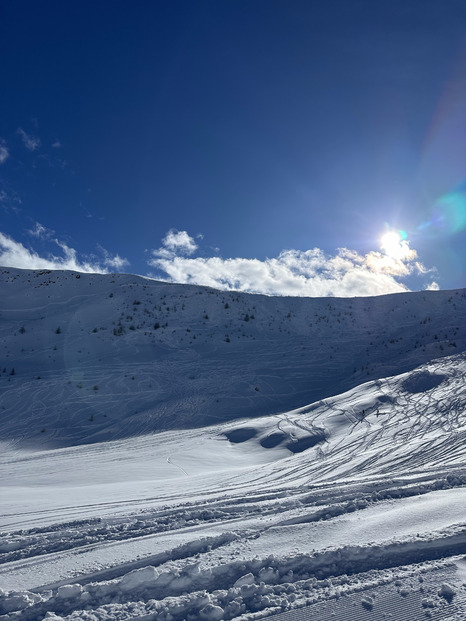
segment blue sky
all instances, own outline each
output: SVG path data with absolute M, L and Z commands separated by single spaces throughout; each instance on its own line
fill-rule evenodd
M 409 289 L 466 287 L 466 6 L 463 0 L 192 1 L 30 2 L 19 0 L 0 6 L 0 264 L 22 267 L 67 267 L 86 270 L 115 270 L 229 288 L 301 295 L 366 295 Z

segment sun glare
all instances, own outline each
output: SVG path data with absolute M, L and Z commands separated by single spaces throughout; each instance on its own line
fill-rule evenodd
M 397 260 L 404 260 L 410 252 L 409 244 L 406 238 L 406 233 L 403 231 L 396 231 L 392 230 L 385 233 L 380 240 L 380 246 L 382 250 L 387 256 Z

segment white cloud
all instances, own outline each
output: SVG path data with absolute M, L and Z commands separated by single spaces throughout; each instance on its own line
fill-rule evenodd
M 61 148 L 62 145 L 60 141 L 57 139 L 51 144 L 52 148 L 57 148 L 55 149 Z
M 45 227 L 38 222 L 36 222 L 34 228 L 27 231 L 31 236 L 44 239 L 48 239 L 52 237 L 54 233 L 54 231 Z
M 440 290 L 439 284 L 435 281 L 432 281 L 426 288 L 426 290 L 436 291 Z
M 129 266 L 130 262 L 125 258 L 120 257 L 118 254 L 112 256 L 106 249 L 99 245 L 99 249 L 103 255 L 104 259 L 104 264 L 110 268 L 114 270 L 119 271 L 124 267 Z
M 404 260 L 392 258 L 383 253 L 372 251 L 364 255 L 349 249 L 340 249 L 333 255 L 328 255 L 320 249 L 282 251 L 277 257 L 263 260 L 243 258 L 224 259 L 218 256 L 204 257 L 190 257 L 197 247 L 192 238 L 185 232 L 170 231 L 164 239 L 162 248 L 152 252 L 149 264 L 163 274 L 168 281 L 205 285 L 220 289 L 262 293 L 272 295 L 285 295 L 319 297 L 332 296 L 348 297 L 378 295 L 410 290 L 403 282 L 403 278 L 414 275 L 423 276 L 429 272 L 417 258 L 417 253 L 411 249 Z M 78 257 L 76 250 L 52 236 L 53 232 L 37 222 L 35 226 L 29 233 L 33 236 L 52 243 L 62 251 L 43 256 L 0 232 L 0 265 L 30 269 L 66 269 L 91 273 L 106 273 L 110 271 L 119 271 L 129 264 L 128 260 L 99 247 L 102 258 L 82 259 Z M 438 283 L 432 281 L 427 288 L 432 290 L 439 289 Z
M 399 233 L 394 231 L 389 231 L 382 236 L 380 243 L 381 250 L 382 249 L 385 255 L 400 260 L 412 261 L 417 255 L 416 251 L 410 248 L 409 243 L 407 240 L 401 238 Z
M 26 133 L 22 128 L 18 128 L 17 132 L 21 137 L 23 143 L 27 150 L 32 151 L 32 152 L 38 150 L 41 144 L 41 142 L 39 138 L 35 136 Z
M 192 237 L 185 231 L 178 231 L 171 229 L 162 241 L 162 247 L 156 250 L 152 250 L 152 254 L 157 257 L 168 258 L 173 257 L 178 254 L 187 255 L 191 255 L 197 250 L 198 246 Z
M 121 259 L 117 254 L 113 257 L 107 253 L 104 255 L 103 266 L 97 261 L 81 260 L 78 258 L 76 250 L 57 239 L 50 240 L 61 249 L 62 254 L 58 256 L 52 253 L 48 254 L 46 257 L 40 256 L 35 250 L 25 247 L 23 244 L 0 232 L 0 265 L 7 267 L 12 267 L 28 269 L 72 270 L 87 273 L 106 273 L 109 271 L 106 266 L 117 267 L 127 263 L 127 259 Z
M 416 271 L 420 273 L 421 274 L 426 274 L 433 271 L 432 269 L 428 268 L 427 268 L 421 263 L 417 261 L 416 261 L 415 265 L 416 267 Z
M 9 152 L 6 141 L 4 139 L 0 138 L 0 165 L 4 163 L 8 158 L 9 156 Z
M 371 271 L 375 273 L 383 273 L 388 275 L 401 277 L 403 276 L 407 276 L 413 272 L 413 266 L 410 259 L 406 259 L 404 260 L 395 258 L 376 251 L 370 251 L 364 258 L 364 262 Z M 417 254 L 414 250 L 413 258 L 417 256 Z
M 400 279 L 412 274 L 425 274 L 428 270 L 417 259 L 417 253 L 406 243 L 402 258 L 395 258 L 380 252 L 372 251 L 364 255 L 345 248 L 339 249 L 335 255 L 331 256 L 316 248 L 307 251 L 295 250 L 286 250 L 281 252 L 278 257 L 264 260 L 242 258 L 200 257 L 194 258 L 176 255 L 176 248 L 170 249 L 166 248 L 165 238 L 163 248 L 153 252 L 153 258 L 149 261 L 149 265 L 165 273 L 169 280 L 174 282 L 198 284 L 226 290 L 236 290 L 276 295 L 309 296 L 313 297 L 334 296 L 350 297 L 355 296 L 366 296 L 400 292 L 410 290 Z M 187 233 L 182 233 L 192 240 Z
M 124 267 L 130 265 L 130 262 L 125 258 L 120 257 L 117 253 L 114 257 L 110 257 L 110 256 L 105 259 L 105 264 L 109 267 L 113 268 L 118 271 L 122 269 Z

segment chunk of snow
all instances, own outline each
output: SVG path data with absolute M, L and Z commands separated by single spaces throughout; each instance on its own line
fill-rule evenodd
M 154 566 L 148 566 L 141 569 L 134 570 L 123 576 L 120 582 L 120 587 L 123 592 L 126 592 L 146 587 L 150 585 L 154 585 L 158 577 L 158 573 Z
M 421 600 L 421 603 L 424 608 L 435 608 L 436 606 L 435 601 L 431 598 L 426 597 Z
M 279 579 L 279 575 L 277 571 L 271 567 L 263 567 L 259 572 L 259 578 L 262 582 L 270 584 L 276 583 Z
M 249 573 L 241 577 L 234 583 L 234 587 L 237 588 L 254 584 L 255 580 L 253 573 Z
M 0 602 L 0 610 L 4 613 L 9 613 L 15 611 L 23 610 L 29 606 L 35 603 L 35 599 L 32 593 L 26 591 L 24 592 L 10 593 L 3 598 Z
M 446 599 L 447 601 L 451 601 L 456 594 L 456 591 L 450 584 L 446 583 L 442 583 L 441 587 L 438 594 L 442 597 Z
M 71 585 L 64 585 L 59 587 L 57 593 L 57 598 L 62 599 L 66 599 L 79 597 L 83 590 L 81 584 L 77 584 Z
M 219 621 L 223 619 L 224 611 L 222 607 L 211 604 L 207 604 L 205 607 L 200 610 L 200 618 L 203 621 Z
M 372 610 L 374 606 L 374 602 L 372 598 L 368 596 L 364 598 L 363 598 L 361 602 L 362 606 L 366 609 L 368 610 Z

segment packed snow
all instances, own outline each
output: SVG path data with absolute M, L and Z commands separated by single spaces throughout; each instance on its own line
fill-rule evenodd
M 0 330 L 2 354 L 0 365 L 0 620 L 169 621 L 276 619 L 466 619 L 466 293 L 462 291 L 411 293 L 360 299 L 279 298 L 222 292 L 197 286 L 174 285 L 128 275 L 89 275 L 67 272 L 0 269 Z

